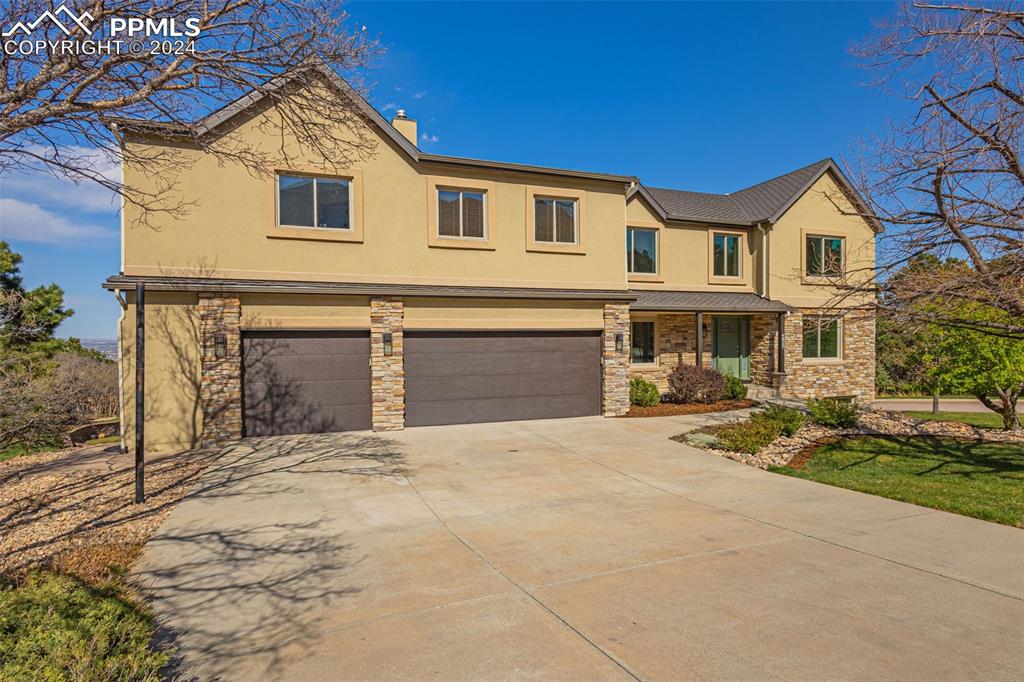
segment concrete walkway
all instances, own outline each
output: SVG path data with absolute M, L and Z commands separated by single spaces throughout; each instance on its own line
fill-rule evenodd
M 1024 675 L 1024 531 L 760 471 L 666 439 L 702 420 L 702 416 L 646 419 L 580 419 L 420 428 L 383 436 L 363 433 L 254 439 L 226 451 L 150 542 L 136 573 L 181 652 L 178 674 L 202 679 L 260 680 L 491 679 L 960 679 L 1017 680 Z

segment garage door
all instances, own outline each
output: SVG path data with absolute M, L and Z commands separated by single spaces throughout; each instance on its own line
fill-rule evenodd
M 345 431 L 371 428 L 370 348 L 368 332 L 344 332 L 256 331 L 243 334 L 243 363 L 244 429 L 247 436 Z
M 406 423 L 411 426 L 598 415 L 601 410 L 601 345 L 599 332 L 407 332 L 405 338 Z

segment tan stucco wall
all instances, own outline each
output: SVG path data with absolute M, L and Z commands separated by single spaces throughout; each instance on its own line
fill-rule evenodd
M 454 299 L 406 298 L 405 303 L 405 329 L 470 329 L 474 330 L 553 329 L 603 329 L 603 302 L 537 301 L 480 299 Z
M 260 178 L 237 164 L 219 163 L 214 156 L 190 149 L 178 149 L 177 172 L 163 178 L 177 184 L 181 199 L 194 203 L 186 216 L 150 214 L 151 227 L 136 224 L 138 210 L 129 205 L 125 210 L 124 274 L 153 275 L 165 274 L 295 280 L 625 289 L 626 284 L 622 242 L 626 186 L 613 182 L 587 181 L 536 174 L 481 170 L 455 170 L 450 166 L 412 163 L 382 135 L 372 158 L 352 165 L 362 175 L 356 179 L 356 192 L 361 192 L 363 243 L 272 238 L 267 233 L 275 219 L 275 186 L 272 174 Z M 450 178 L 450 185 L 476 181 L 493 182 L 493 251 L 428 246 L 428 180 Z M 580 229 L 586 255 L 530 252 L 526 249 L 528 187 L 582 191 L 585 207 Z M 241 123 L 235 133 L 249 145 L 277 158 L 280 142 L 254 120 Z M 296 157 L 291 163 L 273 162 L 268 169 L 314 170 L 315 160 L 287 139 L 284 147 Z M 125 165 L 125 182 L 147 189 L 154 181 L 136 167 Z M 311 237 L 327 230 L 307 230 Z M 145 144 L 136 140 L 127 146 Z
M 246 329 L 280 328 L 285 329 L 344 329 L 370 329 L 369 297 L 322 295 L 271 294 L 240 294 L 241 312 L 241 328 Z
M 200 354 L 199 339 L 199 323 L 195 307 L 198 300 L 196 294 L 147 292 L 145 300 L 145 410 L 146 420 L 145 443 L 146 451 L 154 453 L 184 450 L 198 445 L 202 427 L 202 413 L 199 400 Z M 127 296 L 128 304 L 120 325 L 123 441 L 130 448 L 134 448 L 135 398 L 135 318 L 134 291 Z
M 638 193 L 626 204 L 627 226 L 646 227 L 661 226 L 659 249 L 659 276 L 655 278 L 647 277 L 631 277 L 630 288 L 700 291 L 753 292 L 756 280 L 754 250 L 756 230 L 748 228 L 661 221 Z M 726 284 L 711 281 L 709 262 L 710 235 L 711 231 L 719 231 L 743 234 L 743 246 L 741 264 L 741 275 L 736 281 Z
M 772 228 L 769 238 L 769 297 L 800 307 L 812 307 L 826 304 L 835 294 L 835 288 L 805 281 L 802 274 L 802 260 L 805 246 L 804 235 L 808 233 L 840 236 L 845 238 L 846 271 L 850 280 L 860 283 L 872 277 L 875 260 L 875 234 L 864 219 L 856 215 L 843 215 L 854 210 L 831 175 L 826 174 L 815 183 L 780 219 Z M 839 204 L 841 210 L 836 208 L 833 201 Z

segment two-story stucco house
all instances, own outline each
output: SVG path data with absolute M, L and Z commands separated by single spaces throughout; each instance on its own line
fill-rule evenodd
M 173 129 L 127 121 L 113 122 L 125 146 L 175 145 L 187 159 L 173 180 L 193 205 L 185 219 L 158 213 L 139 226 L 130 205 L 125 208 L 121 273 L 104 282 L 125 304 L 120 326 L 123 426 L 128 443 L 134 428 L 136 286 L 144 285 L 146 449 L 175 450 L 259 435 L 592 415 L 621 416 L 628 408 L 628 378 L 647 376 L 666 389 L 668 372 L 679 363 L 705 363 L 786 396 L 851 395 L 870 400 L 874 390 L 874 324 L 872 318 L 822 310 L 843 270 L 873 266 L 875 231 L 852 210 L 859 199 L 834 162 L 825 160 L 746 189 L 721 195 L 648 187 L 633 177 L 432 155 L 416 148 L 416 122 L 403 116 L 389 122 L 365 102 L 365 124 L 380 141 L 370 158 L 331 174 L 311 162 L 281 161 L 262 177 L 192 148 Z M 249 98 L 198 124 L 210 136 L 226 125 L 253 144 L 270 150 L 282 141 L 267 139 L 258 98 Z M 126 164 L 125 182 L 144 185 L 147 175 Z

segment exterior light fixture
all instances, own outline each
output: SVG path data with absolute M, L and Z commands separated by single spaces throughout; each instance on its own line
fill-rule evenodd
M 622 353 L 624 349 L 624 333 L 615 333 L 615 349 L 616 353 Z
M 226 335 L 223 333 L 216 333 L 214 336 L 214 351 L 215 359 L 220 360 L 225 358 L 227 354 L 226 343 Z
M 385 356 L 393 356 L 393 333 L 382 333 L 383 347 L 383 351 Z

